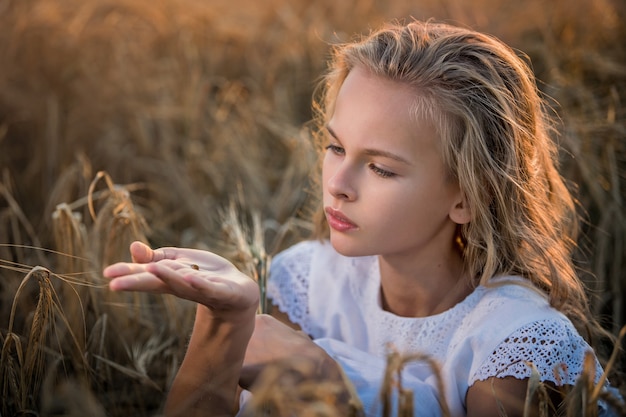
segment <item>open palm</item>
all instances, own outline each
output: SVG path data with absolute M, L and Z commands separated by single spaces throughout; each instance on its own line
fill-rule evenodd
M 229 261 L 211 252 L 193 249 L 166 247 L 153 250 L 141 242 L 133 242 L 129 248 L 134 262 L 122 262 L 106 267 L 103 272 L 104 276 L 111 279 L 109 286 L 113 291 L 135 291 L 155 293 L 167 293 L 202 304 L 210 309 L 214 316 L 228 315 L 250 310 L 258 305 L 259 295 L 258 285 L 249 277 L 241 272 Z

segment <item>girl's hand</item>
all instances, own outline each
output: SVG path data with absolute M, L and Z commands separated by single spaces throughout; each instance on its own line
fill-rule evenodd
M 154 250 L 140 242 L 133 242 L 130 247 L 133 263 L 119 263 L 106 267 L 103 272 L 104 276 L 112 279 L 108 285 L 112 291 L 136 291 L 154 293 L 166 293 L 202 304 L 209 309 L 212 317 L 230 318 L 244 312 L 249 314 L 257 308 L 259 300 L 259 289 L 256 282 L 241 272 L 231 263 L 225 259 L 208 251 L 182 248 L 166 247 Z
M 258 395 L 263 399 L 268 395 L 280 403 L 281 415 L 299 415 L 304 407 L 314 406 L 315 402 L 323 402 L 325 407 L 334 411 L 333 415 L 359 415 L 359 401 L 352 396 L 342 372 L 339 364 L 303 332 L 295 330 L 269 315 L 257 315 L 253 334 L 249 342 L 239 378 L 240 387 L 251 390 L 254 395 Z M 311 390 L 311 383 L 324 386 L 326 390 Z M 286 393 L 292 401 L 285 403 L 279 398 Z M 274 373 L 268 369 L 268 373 L 263 374 L 263 371 L 273 365 L 278 365 Z
M 314 365 L 316 375 L 308 375 L 312 378 L 317 378 L 326 382 L 340 380 L 340 375 L 337 371 L 338 365 L 325 351 L 314 343 L 304 332 L 295 330 L 268 315 L 257 315 L 253 334 L 248 344 L 239 383 L 244 388 L 249 389 L 267 365 L 280 362 L 297 360 L 307 361 Z

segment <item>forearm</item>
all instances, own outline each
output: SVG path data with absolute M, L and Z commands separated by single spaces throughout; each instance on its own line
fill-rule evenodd
M 168 396 L 164 414 L 169 417 L 180 416 L 190 417 L 195 416 L 232 416 L 240 373 L 248 343 L 254 329 L 254 311 L 242 313 L 241 317 L 234 321 L 219 320 L 208 317 L 204 306 L 199 305 L 193 331 L 187 352 Z

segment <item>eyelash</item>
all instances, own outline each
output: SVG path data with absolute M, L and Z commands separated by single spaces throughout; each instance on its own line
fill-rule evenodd
M 368 166 L 374 173 L 383 178 L 390 178 L 395 176 L 396 174 L 378 167 L 371 163 Z
M 338 155 L 343 155 L 345 152 L 345 150 L 341 147 L 337 145 L 330 144 L 325 147 L 326 150 L 329 150 L 334 153 Z
M 383 169 L 379 167 L 372 163 L 368 164 L 368 166 L 374 173 L 382 178 L 390 178 L 395 176 L 396 174 L 392 172 Z M 345 149 L 341 147 L 336 145 L 330 144 L 325 147 L 325 149 L 330 151 L 337 155 L 345 155 Z

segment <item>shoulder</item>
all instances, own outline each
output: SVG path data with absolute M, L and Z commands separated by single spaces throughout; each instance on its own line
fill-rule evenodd
M 484 287 L 485 288 L 484 297 L 485 301 L 500 299 L 511 301 L 518 300 L 522 302 L 530 302 L 539 305 L 549 305 L 548 299 L 546 294 L 535 286 L 528 280 L 518 276 L 502 276 L 491 279 Z
M 461 338 L 472 338 L 479 342 L 477 345 L 491 353 L 494 347 L 519 329 L 531 327 L 536 323 L 551 323 L 550 327 L 556 329 L 566 329 L 570 332 L 576 332 L 572 324 L 564 314 L 551 306 L 546 295 L 523 278 L 515 277 L 505 277 L 494 280 L 485 286 L 478 287 L 475 301 L 463 320 Z
M 562 313 L 550 305 L 546 296 L 520 278 L 512 278 L 504 280 L 496 280 L 492 287 L 484 287 L 482 296 L 470 316 L 465 336 L 471 341 L 475 360 L 469 383 L 491 377 L 503 378 L 511 375 L 519 380 L 530 377 L 532 369 L 536 369 L 542 381 L 549 381 L 559 385 L 573 383 L 583 370 L 585 356 L 589 353 L 593 354 L 592 349 L 578 332 L 570 320 Z M 599 373 L 601 369 L 596 360 L 596 368 Z
M 331 275 L 325 273 L 326 269 L 337 263 L 332 260 L 339 255 L 335 252 L 329 242 L 317 240 L 307 240 L 294 245 L 277 254 L 271 261 L 269 272 L 269 278 L 266 283 L 266 294 L 278 311 L 285 314 L 291 322 L 297 324 L 308 334 L 316 334 L 312 320 L 311 297 L 316 297 L 316 290 L 311 288 L 315 283 L 314 275 Z
M 312 263 L 312 258 L 319 245 L 317 241 L 303 241 L 292 246 L 277 254 L 271 261 L 269 271 L 269 278 L 265 283 L 265 294 L 277 309 L 272 311 L 275 315 L 287 318 L 290 322 L 298 325 L 305 331 L 309 331 L 309 310 L 308 303 L 309 293 L 310 271 Z
M 514 329 L 528 323 L 548 318 L 557 319 L 565 318 L 562 313 L 550 306 L 547 295 L 535 287 L 528 281 L 519 277 L 510 276 L 495 279 L 483 286 L 478 287 L 475 303 L 466 319 L 470 321 L 470 328 L 478 328 L 497 324 L 499 328 L 510 328 Z
M 301 242 L 278 254 L 271 263 L 266 295 L 280 311 L 286 313 L 292 323 L 298 324 L 306 333 L 316 338 L 331 335 L 346 339 L 348 333 L 352 334 L 355 327 L 355 321 L 361 321 L 361 314 L 355 314 L 361 307 L 365 289 L 376 287 L 376 257 L 347 257 L 338 253 L 328 241 L 314 240 Z
M 295 275 L 301 276 L 300 280 L 310 273 L 311 266 L 315 259 L 321 257 L 332 258 L 336 253 L 328 241 L 312 240 L 306 240 L 298 243 L 280 252 L 272 259 L 270 267 L 270 273 L 271 279 L 276 280 L 288 279 Z
M 291 285 L 299 283 L 307 288 L 311 268 L 315 259 L 320 252 L 328 251 L 327 246 L 332 248 L 329 244 L 325 244 L 325 242 L 316 240 L 309 240 L 300 242 L 280 252 L 271 260 L 269 273 L 270 277 L 270 283 L 277 285 Z

